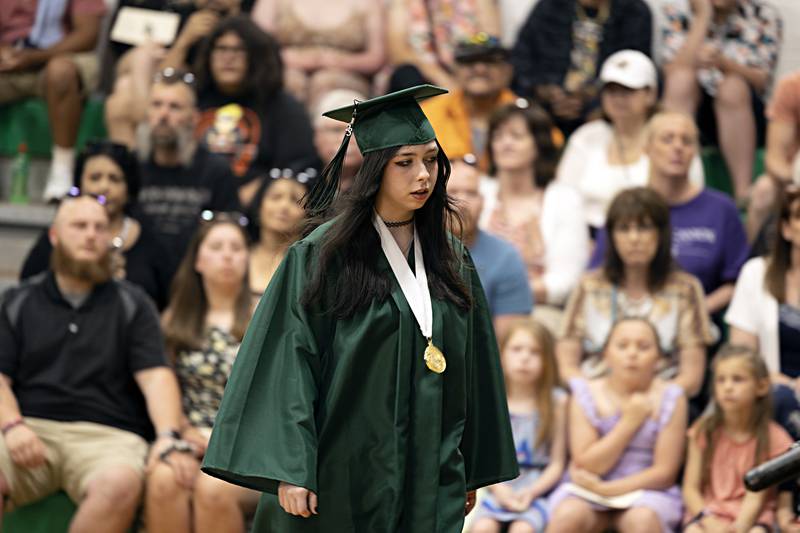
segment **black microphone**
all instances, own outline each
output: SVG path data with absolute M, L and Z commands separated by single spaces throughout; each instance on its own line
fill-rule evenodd
M 796 442 L 788 451 L 779 456 L 756 467 L 747 472 L 744 478 L 744 484 L 748 490 L 756 492 L 781 483 L 787 480 L 800 477 L 800 442 Z

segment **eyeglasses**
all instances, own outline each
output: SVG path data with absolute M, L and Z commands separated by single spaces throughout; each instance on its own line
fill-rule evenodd
M 81 197 L 90 197 L 96 200 L 101 206 L 106 206 L 107 202 L 107 199 L 105 195 L 100 195 L 85 193 L 84 194 L 78 186 L 74 186 L 69 189 L 66 196 L 73 199 Z
M 184 70 L 168 67 L 156 74 L 154 81 L 157 83 L 164 83 L 169 84 L 181 82 L 191 87 L 195 85 L 196 78 L 194 74 Z
M 243 214 L 239 212 L 233 211 L 228 212 L 222 211 L 203 210 L 200 215 L 201 222 L 207 223 L 216 222 L 224 222 L 236 224 L 242 227 L 247 227 L 249 223 L 249 219 Z

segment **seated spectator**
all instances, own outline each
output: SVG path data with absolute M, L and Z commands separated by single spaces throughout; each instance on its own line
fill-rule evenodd
M 661 6 L 666 20 L 663 30 L 663 55 L 665 79 L 663 102 L 665 109 L 695 115 L 704 137 L 704 144 L 719 146 L 731 176 L 737 200 L 743 201 L 749 196 L 756 145 L 764 130 L 764 99 L 774 72 L 781 43 L 781 23 L 777 10 L 761 0 L 694 0 L 679 3 L 671 0 Z
M 573 397 L 569 407 L 569 429 L 568 438 L 571 461 L 568 483 L 563 483 L 551 496 L 549 502 L 552 513 L 547 533 L 602 531 L 612 528 L 620 533 L 674 531 L 682 516 L 681 493 L 676 483 L 682 463 L 687 419 L 687 403 L 681 386 L 657 379 L 657 369 L 663 356 L 656 330 L 645 318 L 622 318 L 612 327 L 603 355 L 609 371 L 606 376 L 591 380 L 576 378 L 570 381 Z M 610 507 L 603 499 L 629 495 L 627 502 Z
M 780 201 L 772 251 L 769 256 L 750 259 L 744 266 L 736 283 L 735 291 L 724 320 L 729 326 L 731 343 L 746 346 L 758 351 L 766 362 L 772 383 L 775 387 L 776 420 L 796 438 L 800 440 L 800 404 L 795 394 L 800 386 L 800 189 L 791 186 Z
M 547 496 L 563 475 L 566 466 L 567 408 L 566 394 L 558 388 L 558 372 L 554 351 L 554 339 L 545 326 L 531 319 L 522 319 L 512 324 L 501 338 L 501 359 L 514 439 L 521 475 L 513 480 L 490 486 L 487 494 L 476 510 L 469 533 L 500 533 L 502 525 L 508 524 L 512 533 L 543 532 L 548 520 Z
M 253 19 L 260 27 L 274 35 L 281 46 L 281 54 L 285 68 L 283 73 L 287 90 L 296 98 L 312 107 L 317 106 L 317 99 L 323 94 L 333 89 L 347 89 L 366 94 L 371 92 L 371 77 L 386 64 L 385 23 L 385 8 L 382 3 L 369 0 L 306 0 L 299 2 L 288 0 L 257 0 L 253 10 Z
M 625 50 L 612 54 L 603 65 L 600 75 L 601 90 L 600 99 L 604 118 L 592 121 L 582 126 L 571 135 L 558 167 L 557 180 L 573 186 L 582 194 L 587 219 L 593 234 L 605 224 L 605 214 L 612 199 L 623 188 L 647 185 L 650 169 L 650 162 L 645 152 L 646 124 L 655 111 L 657 101 L 658 79 L 655 66 L 647 56 L 636 50 Z M 703 169 L 699 157 L 695 156 L 690 172 L 690 178 L 693 183 L 703 183 Z
M 191 85 L 195 79 L 189 74 L 168 70 L 159 75 L 150 92 L 146 122 L 141 123 L 137 131 L 137 150 L 140 163 L 141 188 L 139 198 L 140 209 L 171 256 L 167 258 L 172 273 L 183 256 L 187 243 L 197 227 L 200 213 L 204 210 L 221 211 L 237 210 L 239 205 L 236 190 L 236 182 L 225 159 L 196 144 L 193 137 L 198 118 L 194 92 Z
M 645 152 L 650 161 L 650 186 L 669 204 L 673 256 L 682 269 L 698 278 L 706 295 L 706 307 L 709 313 L 716 314 L 727 306 L 732 296 L 734 284 L 749 252 L 745 231 L 734 203 L 727 195 L 692 183 L 689 178 L 690 167 L 698 149 L 698 133 L 696 125 L 690 116 L 675 112 L 662 112 L 654 116 L 649 123 L 646 137 Z M 590 266 L 598 267 L 604 258 L 607 236 L 601 231 Z
M 515 77 L 512 88 L 521 96 L 535 99 L 545 107 L 563 133 L 568 136 L 588 119 L 598 106 L 597 70 L 613 52 L 628 49 L 637 50 L 649 56 L 651 52 L 652 30 L 651 12 L 646 3 L 640 0 L 539 0 L 520 30 L 511 57 Z
M 157 439 L 150 449 L 148 464 L 152 467 L 159 457 L 169 458 L 170 466 L 182 482 L 186 482 L 185 469 L 196 461 L 190 456 L 179 452 L 186 443 L 175 440 L 182 419 L 178 383 L 166 362 L 157 312 L 145 294 L 132 284 L 112 279 L 109 253 L 111 237 L 106 209 L 94 199 L 86 196 L 62 201 L 49 235 L 54 249 L 53 269 L 5 292 L 0 309 L 0 445 L 0 494 L 15 507 L 34 502 L 63 489 L 79 507 L 70 524 L 71 532 L 128 531 L 140 501 L 149 439 L 155 426 Z
M 735 531 L 750 532 L 773 531 L 776 524 L 776 490 L 749 491 L 745 488 L 744 477 L 747 472 L 758 465 L 782 454 L 792 445 L 793 441 L 781 427 L 772 421 L 768 370 L 762 358 L 755 352 L 747 348 L 727 345 L 716 355 L 712 365 L 713 396 L 710 407 L 688 432 L 688 451 L 683 483 L 683 497 L 686 508 L 684 533 L 702 533 L 712 531 Z M 793 531 L 784 524 L 780 531 Z
M 516 97 L 509 88 L 512 72 L 508 59 L 508 52 L 495 37 L 481 33 L 457 44 L 455 51 L 455 62 L 453 74 L 458 84 L 457 88 L 438 98 L 430 99 L 421 106 L 428 117 L 446 154 L 452 158 L 460 158 L 468 154 L 477 155 L 479 167 L 485 171 L 488 167 L 485 154 L 489 117 L 498 107 L 515 101 Z
M 353 104 L 355 100 L 362 101 L 368 99 L 364 94 L 344 89 L 336 89 L 322 95 L 319 99 L 318 104 L 312 113 L 312 123 L 314 130 L 314 143 L 321 162 L 324 166 L 333 160 L 341 144 L 348 126 L 346 123 L 323 116 L 326 111 Z M 347 191 L 352 184 L 356 173 L 360 167 L 363 159 L 356 142 L 349 142 L 342 166 L 339 186 L 341 191 Z
M 602 352 L 614 323 L 621 317 L 641 317 L 650 321 L 658 333 L 661 351 L 667 356 L 659 361 L 658 372 L 660 377 L 677 382 L 691 398 L 699 392 L 704 378 L 706 354 L 704 348 L 712 342 L 711 328 L 701 288 L 696 278 L 675 268 L 671 253 L 669 210 L 659 195 L 649 189 L 640 187 L 624 190 L 617 195 L 610 206 L 606 226 L 607 234 L 611 236 L 604 261 L 600 269 L 584 275 L 571 297 L 565 314 L 561 338 L 558 345 L 559 366 L 564 380 L 581 375 L 591 378 L 603 374 L 605 370 Z
M 749 241 L 753 243 L 754 248 L 758 247 L 767 252 L 763 242 L 758 242 L 762 230 L 771 234 L 773 229 L 763 227 L 769 221 L 781 188 L 792 183 L 800 184 L 800 108 L 800 71 L 789 74 L 781 79 L 776 86 L 766 111 L 766 116 L 768 120 L 766 136 L 765 173 L 754 184 L 746 219 L 746 225 Z
M 0 105 L 6 104 L 34 96 L 43 97 L 47 104 L 49 122 L 53 139 L 52 158 L 43 198 L 48 201 L 63 197 L 71 187 L 75 148 L 84 101 L 96 84 L 98 73 L 97 59 L 94 52 L 102 19 L 106 9 L 103 0 L 3 0 L 0 10 Z
M 245 15 L 228 18 L 219 23 L 201 48 L 196 64 L 198 103 L 200 115 L 196 130 L 198 141 L 211 152 L 225 156 L 228 160 L 239 187 L 239 197 L 242 205 L 248 205 L 260 183 L 273 168 L 288 168 L 297 173 L 307 168 L 319 166 L 312 140 L 312 128 L 306 111 L 300 103 L 282 90 L 281 66 L 277 41 L 261 30 Z
M 488 140 L 490 171 L 494 177 L 484 179 L 480 187 L 485 203 L 479 226 L 487 231 L 512 243 L 520 253 L 526 265 L 530 287 L 536 303 L 537 313 L 546 304 L 557 306 L 562 305 L 583 271 L 589 256 L 589 235 L 583 218 L 580 197 L 572 188 L 553 181 L 559 153 L 553 141 L 552 123 L 545 112 L 522 101 L 524 105 L 510 104 L 497 110 L 490 120 Z
M 451 161 L 451 173 L 447 185 L 447 194 L 456 201 L 461 223 L 453 228 L 455 233 L 468 248 L 485 293 L 497 338 L 503 338 L 510 324 L 530 314 L 533 307 L 533 301 L 528 282 L 528 277 L 525 265 L 516 249 L 511 244 L 480 229 L 478 225 L 484 203 L 479 191 L 480 175 L 475 165 L 475 160 L 468 158 Z
M 121 0 L 119 10 L 127 4 L 139 8 L 175 11 L 180 15 L 179 31 L 173 43 L 167 48 L 151 42 L 132 48 L 114 43 L 112 49 L 119 59 L 117 63 L 113 91 L 106 100 L 105 111 L 107 129 L 111 138 L 130 147 L 135 146 L 137 125 L 146 118 L 151 82 L 158 72 L 168 68 L 175 70 L 188 70 L 193 63 L 201 43 L 225 17 L 238 14 L 242 6 L 242 0 L 181 0 L 166 3 L 161 0 Z
M 143 289 L 161 310 L 166 306 L 169 272 L 164 263 L 165 251 L 160 245 L 157 237 L 149 227 L 136 219 L 136 206 L 139 189 L 138 162 L 125 146 L 108 141 L 89 142 L 76 161 L 72 191 L 96 197 L 103 197 L 109 220 L 109 230 L 112 236 L 111 242 L 112 276 L 116 279 L 125 279 Z M 20 278 L 24 280 L 48 269 L 50 264 L 53 251 L 48 229 L 43 232 L 30 251 L 22 267 Z
M 250 225 L 253 241 L 250 252 L 249 267 L 249 288 L 253 297 L 260 298 L 283 259 L 289 246 L 301 237 L 305 212 L 301 202 L 309 190 L 310 183 L 307 174 L 286 177 L 279 175 L 266 179 L 257 193 L 251 210 Z
M 181 432 L 183 437 L 193 443 L 201 456 L 207 445 L 231 367 L 252 314 L 252 303 L 247 284 L 248 251 L 247 236 L 239 213 L 210 213 L 193 238 L 173 282 L 171 302 L 162 320 L 168 351 L 181 388 L 185 419 Z M 167 461 L 161 461 L 148 474 L 146 492 L 145 517 L 148 533 L 245 532 L 243 510 L 253 512 L 258 502 L 258 493 L 211 477 L 199 471 L 199 465 L 195 464 L 192 474 L 193 484 L 183 484 Z
M 495 2 L 488 0 L 389 0 L 388 27 L 388 41 L 390 64 L 396 65 L 389 82 L 388 93 L 425 83 L 429 83 L 450 89 L 458 88 L 458 83 L 454 75 L 455 61 L 455 49 L 458 43 L 482 32 L 491 35 L 499 35 L 499 16 Z

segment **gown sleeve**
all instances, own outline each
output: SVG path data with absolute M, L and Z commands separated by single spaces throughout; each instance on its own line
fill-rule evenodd
M 321 354 L 317 333 L 324 330 L 320 316 L 307 311 L 300 302 L 307 276 L 308 244 L 301 242 L 290 247 L 284 260 L 276 272 L 258 306 L 245 335 L 227 384 L 202 466 L 203 472 L 234 484 L 265 492 L 277 493 L 278 484 L 282 481 L 317 492 L 317 432 L 314 413 L 317 401 Z
M 474 490 L 481 487 L 516 478 L 519 472 L 509 415 L 498 346 L 483 289 L 469 254 L 465 252 L 467 256 L 465 278 L 470 283 L 473 301 L 467 335 L 467 409 L 465 425 L 460 449 L 464 458 L 466 485 L 467 490 Z

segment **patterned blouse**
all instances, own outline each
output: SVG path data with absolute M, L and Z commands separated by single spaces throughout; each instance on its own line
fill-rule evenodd
M 580 340 L 586 357 L 581 366 L 586 377 L 596 377 L 606 372 L 601 352 L 612 327 L 617 320 L 624 317 L 634 317 L 645 318 L 652 323 L 658 334 L 662 350 L 667 356 L 660 364 L 658 372 L 662 378 L 669 379 L 677 373 L 678 351 L 684 348 L 709 345 L 713 340 L 710 321 L 705 308 L 703 290 L 698 280 L 692 275 L 682 272 L 673 272 L 660 290 L 635 301 L 628 298 L 599 271 L 594 271 L 585 275 L 571 295 L 562 324 L 561 338 Z
M 411 48 L 428 63 L 438 63 L 448 69 L 452 69 L 454 62 L 454 49 L 457 42 L 470 38 L 481 30 L 482 26 L 479 20 L 478 0 L 406 0 L 408 12 L 408 37 Z
M 207 330 L 205 339 L 201 348 L 196 350 L 186 350 L 178 352 L 175 363 L 175 368 L 182 394 L 184 412 L 193 426 L 200 428 L 211 428 L 220 405 L 224 389 L 240 344 L 231 334 L 216 327 L 212 327 Z
M 774 74 L 782 39 L 782 22 L 778 13 L 774 8 L 757 0 L 739 0 L 737 7 L 723 23 L 711 22 L 706 42 L 715 44 L 724 56 L 742 65 L 755 68 Z M 665 22 L 662 29 L 663 45 L 663 62 L 668 63 L 675 57 L 685 41 L 689 30 L 692 16 L 687 2 L 678 2 L 673 0 L 664 4 L 662 8 Z M 718 86 L 724 76 L 719 69 L 699 69 L 698 80 L 705 91 L 712 96 L 716 95 Z

